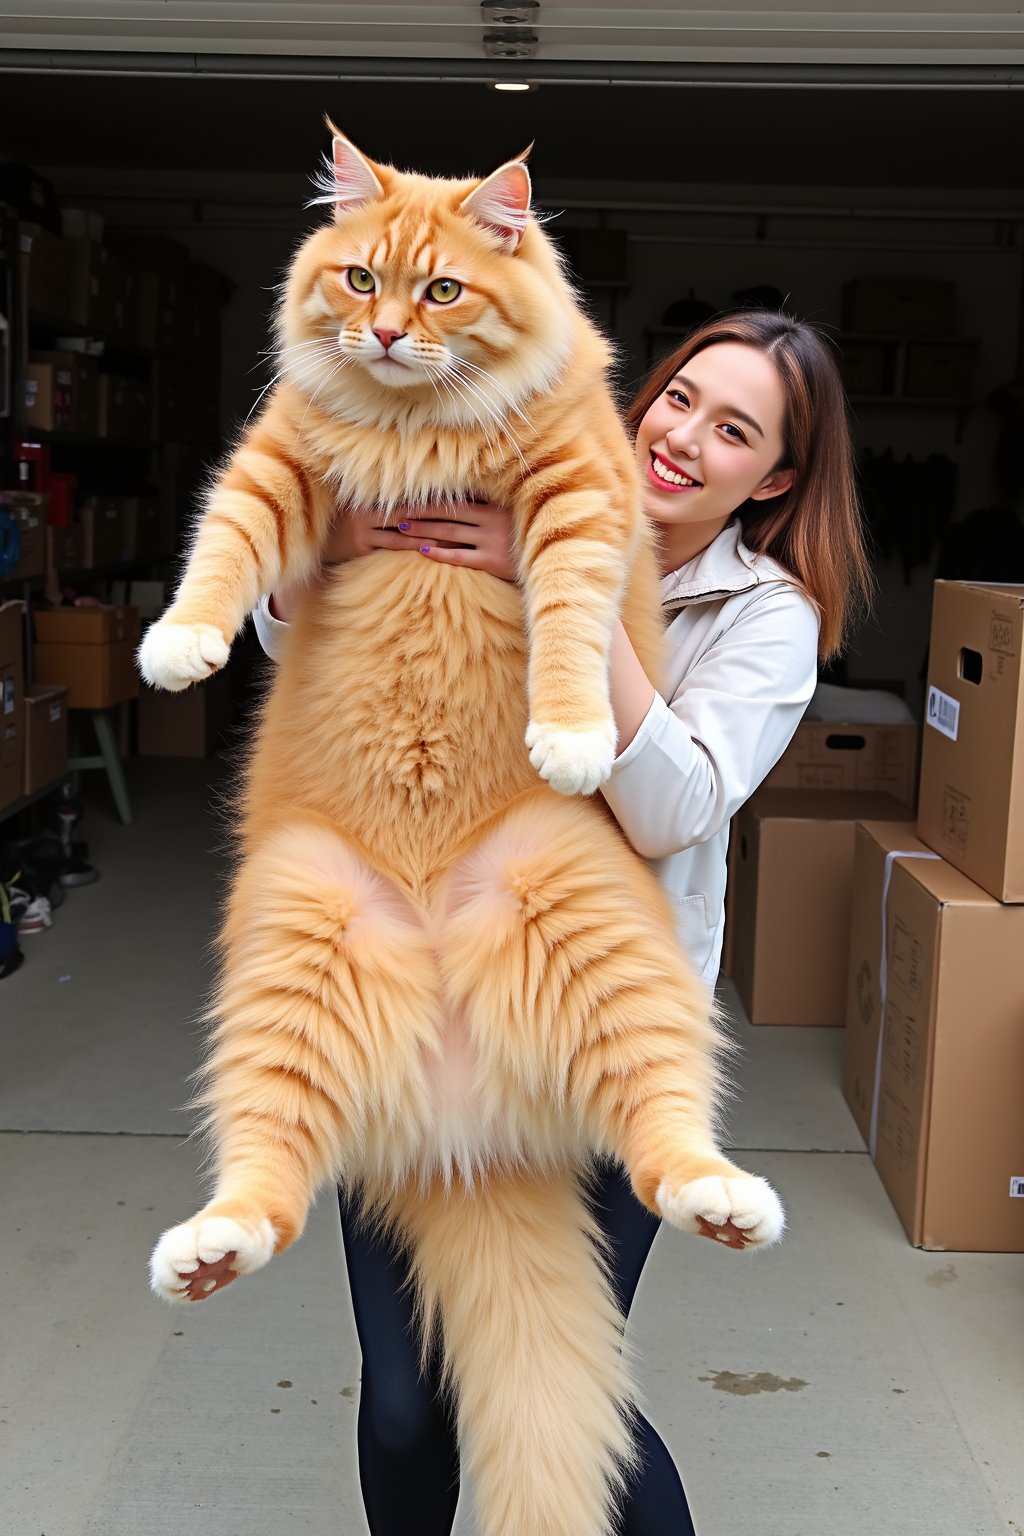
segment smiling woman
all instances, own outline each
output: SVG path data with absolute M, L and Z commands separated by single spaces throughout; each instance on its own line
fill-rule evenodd
M 836 364 L 822 338 L 810 327 L 774 311 L 748 311 L 715 318 L 696 331 L 650 375 L 626 417 L 644 467 L 646 510 L 660 531 L 664 570 L 674 570 L 705 547 L 737 515 L 749 550 L 772 557 L 792 574 L 815 604 L 820 617 L 820 653 L 824 659 L 837 653 L 855 618 L 870 602 L 872 582 L 855 489 L 846 402 Z

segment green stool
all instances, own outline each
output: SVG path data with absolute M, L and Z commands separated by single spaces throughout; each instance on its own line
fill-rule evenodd
M 126 782 L 117 743 L 117 735 L 111 711 L 102 709 L 70 710 L 72 733 L 72 754 L 69 758 L 69 767 L 72 772 L 101 768 L 106 771 L 120 821 L 125 826 L 131 825 L 132 817 Z M 99 748 L 99 755 L 82 755 L 79 750 L 81 745 L 77 720 L 78 715 L 89 715 Z

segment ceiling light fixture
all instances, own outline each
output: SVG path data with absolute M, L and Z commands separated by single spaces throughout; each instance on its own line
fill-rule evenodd
M 495 81 L 491 83 L 491 89 L 501 92 L 508 93 L 522 93 L 529 92 L 535 89 L 534 85 L 528 82 L 514 81 Z

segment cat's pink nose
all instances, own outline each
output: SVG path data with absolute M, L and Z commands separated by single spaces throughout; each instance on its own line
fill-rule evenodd
M 373 334 L 377 337 L 385 351 L 389 349 L 395 341 L 404 337 L 407 333 L 391 329 L 377 328 L 373 328 Z

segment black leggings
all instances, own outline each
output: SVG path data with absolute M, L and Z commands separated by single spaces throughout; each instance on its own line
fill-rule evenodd
M 454 1521 L 460 1482 L 459 1451 L 453 1413 L 440 1388 L 436 1361 L 422 1374 L 406 1261 L 387 1237 L 372 1234 L 359 1218 L 357 1205 L 339 1192 L 342 1229 L 356 1325 L 363 1358 L 358 1433 L 360 1483 L 371 1536 L 449 1536 Z M 627 1490 L 619 1529 L 622 1536 L 695 1536 L 682 1484 L 667 1448 L 651 1425 L 638 1414 L 635 1435 L 642 1466 Z M 591 1195 L 593 1209 L 611 1244 L 611 1278 L 623 1313 L 627 1315 L 659 1222 L 634 1196 L 625 1173 L 615 1163 L 602 1166 Z

